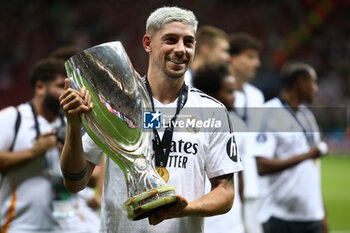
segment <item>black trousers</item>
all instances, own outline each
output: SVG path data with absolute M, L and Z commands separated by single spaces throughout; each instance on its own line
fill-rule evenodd
M 288 221 L 273 217 L 271 217 L 267 222 L 263 224 L 264 233 L 323 233 L 323 226 L 321 221 L 310 221 L 306 222 L 296 221 Z

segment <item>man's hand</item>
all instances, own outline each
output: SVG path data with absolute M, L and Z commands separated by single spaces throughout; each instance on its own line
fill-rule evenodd
M 69 79 L 65 79 L 65 92 L 59 97 L 60 105 L 64 112 L 66 116 L 68 121 L 76 125 L 80 125 L 81 123 L 80 114 L 82 113 L 86 113 L 90 112 L 93 108 L 93 105 L 91 99 L 92 99 L 90 94 L 88 90 L 87 91 L 85 87 L 82 87 L 80 91 L 75 90 L 71 88 L 69 88 Z
M 102 199 L 101 195 L 94 195 L 94 196 L 87 200 L 87 205 L 91 208 L 95 210 L 100 208 L 101 206 Z
M 35 143 L 32 149 L 33 153 L 33 158 L 35 158 L 39 156 L 43 156 L 47 151 L 57 147 L 57 138 L 54 133 L 55 132 L 47 132 L 49 133 L 45 133 L 39 136 L 35 142 Z
M 187 205 L 188 205 L 188 201 L 182 196 L 181 195 L 177 195 L 177 201 L 175 205 L 171 205 L 163 208 L 161 208 L 155 212 L 151 213 L 149 217 L 149 223 L 152 225 L 156 225 L 163 221 L 163 220 L 172 218 L 185 216 L 184 210 Z
M 321 154 L 320 153 L 316 145 L 312 147 L 309 152 L 309 157 L 312 159 L 319 158 Z

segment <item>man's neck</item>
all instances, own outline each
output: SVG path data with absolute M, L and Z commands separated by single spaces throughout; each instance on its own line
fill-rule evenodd
M 36 98 L 34 98 L 33 101 L 33 105 L 37 115 L 39 115 L 46 119 L 50 123 L 56 120 L 58 116 L 47 109 L 46 110 L 43 106 L 43 102 L 40 99 Z
M 292 108 L 292 110 L 296 112 L 298 109 L 298 107 L 301 103 L 297 95 L 292 91 L 282 91 L 281 96 L 284 101 Z
M 232 69 L 232 74 L 235 79 L 235 89 L 238 91 L 243 91 L 243 86 L 246 81 L 245 80 L 245 79 L 238 74 L 233 70 Z
M 163 104 L 168 104 L 174 102 L 178 97 L 180 93 L 181 88 L 184 82 L 184 76 L 178 79 L 172 79 L 158 72 L 159 73 L 153 73 L 149 71 L 147 76 L 150 87 L 152 92 L 152 96 L 156 99 Z

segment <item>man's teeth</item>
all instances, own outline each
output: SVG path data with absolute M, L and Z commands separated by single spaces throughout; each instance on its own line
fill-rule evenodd
M 173 60 L 171 59 L 169 60 L 177 64 L 181 64 L 185 62 L 182 60 Z

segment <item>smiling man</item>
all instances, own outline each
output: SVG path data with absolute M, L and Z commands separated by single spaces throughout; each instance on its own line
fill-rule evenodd
M 178 199 L 177 205 L 167 208 L 160 209 L 149 216 L 148 223 L 145 219 L 135 222 L 129 221 L 126 217 L 126 212 L 122 209 L 126 193 L 125 180 L 121 171 L 111 159 L 106 158 L 104 192 L 102 208 L 101 227 L 101 232 L 165 232 L 169 233 L 192 232 L 203 232 L 203 217 L 226 213 L 232 207 L 234 195 L 233 173 L 243 169 L 236 151 L 236 146 L 231 128 L 219 129 L 210 131 L 190 132 L 173 126 L 170 138 L 170 143 L 164 143 L 163 132 L 160 130 L 154 133 L 160 137 L 154 137 L 154 162 L 157 167 L 167 171 L 167 175 L 162 177 L 167 183 L 175 186 Z M 180 109 L 180 112 L 197 107 L 199 117 L 206 114 L 221 119 L 224 127 L 230 124 L 225 108 L 221 103 L 200 91 L 184 84 L 184 74 L 192 62 L 195 46 L 195 34 L 198 23 L 193 12 L 175 7 L 164 7 L 156 10 L 147 18 L 146 33 L 143 38 L 143 46 L 149 57 L 149 63 L 147 75 L 143 79 L 151 98 L 154 110 L 165 107 Z M 67 79 L 65 92 L 60 98 L 61 105 L 68 119 L 67 142 L 64 147 L 61 159 L 61 167 L 64 174 L 71 174 L 65 177 L 65 184 L 71 191 L 76 192 L 84 187 L 87 183 L 94 167 L 101 159 L 101 151 L 86 133 L 81 140 L 80 133 L 81 123 L 80 114 L 90 112 L 93 107 L 90 100 L 90 94 L 84 90 L 80 93 L 68 87 Z M 205 179 L 206 175 L 210 180 L 212 188 L 211 192 L 205 195 Z M 176 117 L 180 113 L 174 111 Z M 208 107 L 207 109 L 198 107 Z

